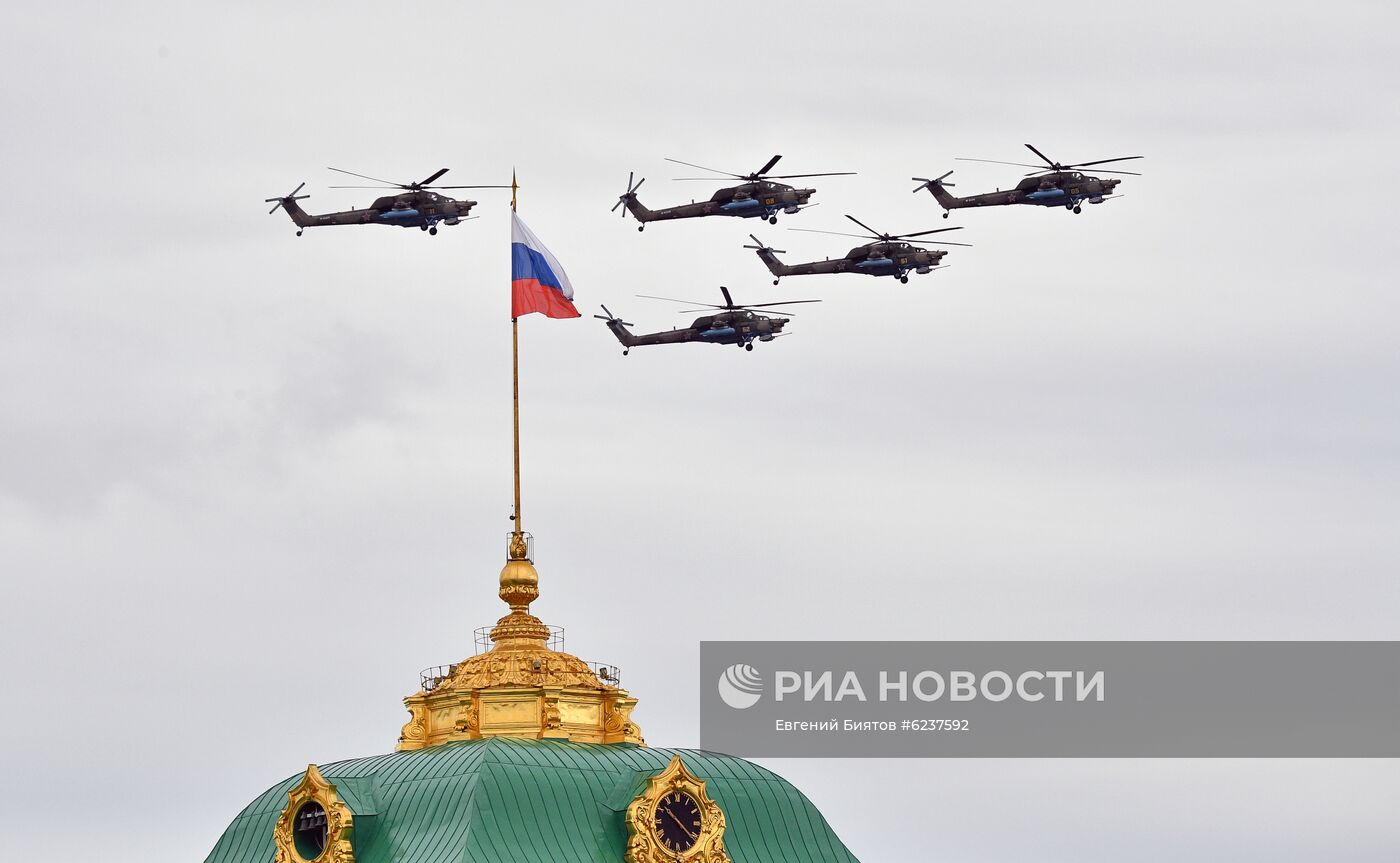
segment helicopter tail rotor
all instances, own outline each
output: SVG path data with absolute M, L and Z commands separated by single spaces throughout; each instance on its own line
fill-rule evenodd
M 629 177 L 626 191 L 623 196 L 619 196 L 617 203 L 611 208 L 610 212 L 615 212 L 622 206 L 635 196 L 636 192 L 645 181 L 645 177 L 639 180 L 633 185 L 634 172 L 629 172 Z M 621 215 L 624 219 L 627 214 L 625 210 Z
M 289 202 L 294 202 L 298 200 L 309 198 L 309 195 L 298 195 L 297 193 L 305 186 L 305 182 L 303 182 L 285 196 L 275 198 L 265 199 L 265 202 L 275 202 L 273 207 L 268 211 L 269 215 L 273 213 L 278 209 L 288 207 Z
M 786 250 L 779 250 L 764 244 L 754 235 L 750 233 L 750 238 L 754 240 L 755 245 L 744 244 L 743 248 L 753 249 L 763 253 L 786 254 Z
M 611 324 L 615 323 L 625 327 L 635 326 L 630 322 L 623 321 L 620 317 L 614 315 L 604 306 L 600 306 L 606 315 L 594 315 L 595 318 L 606 321 Z
M 605 321 L 608 328 L 623 347 L 623 356 L 627 355 L 630 348 L 641 343 L 640 339 L 631 333 L 627 328 L 633 326 L 630 322 L 626 322 L 615 316 L 605 306 L 601 306 L 605 315 L 594 315 L 594 317 Z
M 944 182 L 945 179 L 954 172 L 951 170 L 935 179 L 921 178 L 916 177 L 912 180 L 920 181 L 920 185 L 912 189 L 914 194 L 926 188 L 932 190 L 934 186 L 943 187 L 952 187 L 957 184 Z

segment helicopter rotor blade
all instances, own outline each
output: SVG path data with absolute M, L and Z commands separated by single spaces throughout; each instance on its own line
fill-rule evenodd
M 277 203 L 268 212 L 269 215 L 273 213 L 282 206 L 281 199 L 266 199 L 269 201 L 276 201 Z
M 449 170 L 448 168 L 442 168 L 417 184 L 416 185 L 420 187 L 425 187 L 432 183 L 439 178 Z
M 781 155 L 774 155 L 765 165 L 752 175 L 754 178 L 766 176 L 768 173 L 782 157 Z
M 720 290 L 724 297 L 726 302 L 726 307 L 734 308 L 732 297 L 728 289 L 726 286 L 720 286 Z
M 333 167 L 328 167 L 329 170 L 335 171 L 358 177 L 380 183 L 400 188 L 409 188 L 405 184 L 397 183 L 356 173 Z
M 710 314 L 717 310 L 720 311 L 739 311 L 757 308 L 762 308 L 765 306 L 754 306 L 741 305 L 732 307 L 713 306 L 709 308 L 702 309 L 680 310 L 676 314 Z M 797 317 L 796 313 L 783 311 L 778 313 L 792 317 Z
M 1033 152 L 1054 170 L 1059 170 L 1061 166 L 1059 163 L 1055 162 L 1047 157 L 1040 151 L 1031 144 L 1028 143 L 1024 145 Z
M 408 189 L 408 187 L 396 185 L 392 186 L 340 186 L 339 185 L 326 187 L 333 189 Z
M 867 240 L 871 239 L 871 235 L 861 235 L 845 232 L 837 232 L 833 231 L 816 229 L 788 228 L 787 230 L 791 231 L 810 232 L 849 237 L 853 237 Z M 880 239 L 878 236 L 874 239 Z
M 745 179 L 744 175 L 735 174 L 731 172 L 723 171 L 696 164 L 670 158 L 671 157 L 662 157 L 667 161 L 688 166 L 697 168 L 719 174 L 721 174 L 739 179 Z
M 1016 163 L 999 160 L 990 160 L 977 158 L 959 157 L 955 157 L 955 160 L 968 161 L 1007 165 L 1040 169 L 1044 170 L 1043 166 L 1027 164 L 1028 163 Z
M 1116 174 L 1136 176 L 1142 176 L 1142 173 L 1102 169 L 1095 169 L 1094 174 Z M 1043 174 L 1052 174 L 1057 172 L 1046 169 L 1042 169 L 1026 173 L 1025 177 L 1037 176 Z M 1064 166 L 1067 170 L 1070 166 Z
M 906 239 L 925 236 L 938 233 L 963 229 L 964 226 L 956 226 L 912 233 L 892 235 L 891 239 Z
M 696 301 L 691 301 L 662 297 L 651 295 L 634 295 L 638 297 L 680 303 L 695 306 L 705 306 L 713 308 L 722 308 L 722 306 Z
M 791 175 L 763 175 L 768 179 L 787 179 L 817 177 L 832 176 L 856 175 L 857 172 L 826 172 L 822 173 L 814 173 Z
M 434 186 L 422 185 L 418 188 L 425 189 L 452 190 L 455 189 L 495 189 L 512 188 L 508 185 L 464 185 L 442 186 Z
M 1131 156 L 1129 157 L 1121 157 L 1078 163 L 1067 164 L 1062 167 L 1067 168 L 1080 168 L 1121 161 L 1131 160 L 1145 158 L 1144 156 Z
M 878 238 L 886 238 L 889 236 L 875 231 L 865 224 L 847 213 L 845 217 L 867 230 L 872 235 Z
M 739 306 L 739 308 L 747 308 L 751 309 L 764 308 L 795 304 L 818 303 L 823 301 L 819 299 L 808 299 L 804 300 L 798 300 L 766 303 L 762 304 L 754 304 Z

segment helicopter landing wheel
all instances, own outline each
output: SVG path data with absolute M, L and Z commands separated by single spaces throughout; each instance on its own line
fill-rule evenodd
M 907 284 L 909 280 L 907 275 L 899 276 L 900 283 Z
M 945 211 L 942 215 L 942 218 L 945 219 L 949 218 L 949 211 Z
M 300 229 L 296 231 L 296 236 L 300 237 L 303 233 L 301 229 Z
M 747 351 L 752 351 L 753 347 L 752 343 L 746 343 L 743 348 Z
M 1076 215 L 1081 213 L 1081 206 L 1077 204 L 1073 206 L 1073 211 Z
M 438 231 L 437 227 L 433 226 L 428 229 L 428 233 L 431 235 L 437 235 Z
M 778 279 L 774 279 L 773 281 L 773 285 L 775 285 L 775 286 L 779 284 L 779 280 Z
M 777 225 L 777 219 L 776 215 L 768 217 L 768 222 L 772 225 Z
M 629 350 L 631 349 L 625 349 L 622 353 L 623 356 L 628 356 L 629 354 Z
M 645 225 L 639 225 L 637 229 L 640 233 L 644 230 Z

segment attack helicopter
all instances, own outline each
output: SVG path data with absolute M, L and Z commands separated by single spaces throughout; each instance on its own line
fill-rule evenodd
M 754 341 L 768 342 L 780 336 L 790 317 L 773 317 L 751 311 L 755 309 L 822 301 L 813 299 L 746 305 L 735 304 L 727 287 L 720 286 L 725 302 L 720 305 L 644 295 L 640 297 L 697 306 L 718 310 L 695 319 L 690 327 L 639 335 L 631 333 L 627 328 L 634 325 L 612 314 L 606 307 L 602 307 L 605 314 L 593 316 L 605 321 L 608 328 L 624 347 L 624 357 L 634 346 L 693 342 L 735 345 L 752 352 Z M 695 309 L 680 313 L 695 313 Z
M 307 227 L 360 224 L 377 224 L 419 228 L 435 236 L 438 232 L 437 224 L 455 225 L 466 218 L 477 201 L 459 200 L 429 190 L 447 189 L 511 188 L 507 185 L 437 186 L 430 185 L 450 169 L 444 167 L 420 182 L 404 184 L 381 180 L 332 167 L 331 170 L 383 184 L 379 186 L 331 186 L 338 189 L 399 189 L 404 191 L 376 199 L 371 207 L 318 215 L 305 213 L 296 202 L 310 196 L 296 194 L 305 186 L 304 182 L 286 196 L 268 199 L 264 202 L 275 202 L 270 214 L 282 207 L 298 226 L 297 237 Z
M 1017 204 L 1045 206 L 1063 206 L 1076 214 L 1081 213 L 1081 203 L 1100 204 L 1114 195 L 1113 191 L 1122 181 L 1089 176 L 1073 169 L 1142 158 L 1143 156 L 1120 157 L 1079 163 L 1063 164 L 1053 161 L 1028 142 L 1026 147 L 1044 161 L 1047 167 L 1037 165 L 958 157 L 958 160 L 984 162 L 1034 168 L 1014 189 L 963 197 L 952 195 L 945 190 L 955 184 L 943 182 L 954 172 L 948 172 L 936 179 L 911 178 L 921 183 L 912 191 L 916 193 L 927 188 L 944 210 L 943 217 L 948 218 L 950 209 Z M 1134 172 L 1099 169 L 1099 173 L 1142 176 Z
M 959 226 L 898 235 L 879 233 L 849 214 L 845 216 L 867 231 L 865 235 L 797 228 L 791 230 L 856 237 L 875 240 L 852 249 L 842 258 L 791 265 L 783 264 L 776 256 L 787 252 L 764 245 L 754 234 L 749 235 L 756 245 L 743 246 L 754 249 L 774 276 L 773 284 L 777 284 L 782 276 L 835 273 L 861 273 L 874 276 L 896 276 L 901 283 L 907 283 L 909 271 L 923 275 L 940 266 L 940 262 L 947 252 L 943 250 L 928 250 L 906 241 L 931 234 L 963 229 Z M 938 245 L 970 246 L 971 244 L 936 241 Z
M 710 216 L 765 217 L 772 225 L 777 223 L 777 213 L 794 214 L 811 205 L 809 200 L 816 190 L 811 188 L 799 189 L 772 180 L 828 176 L 851 175 L 855 172 L 845 172 L 787 175 L 772 175 L 768 174 L 783 156 L 775 155 L 758 171 L 745 175 L 727 172 L 668 158 L 672 162 L 742 180 L 740 185 L 720 189 L 707 201 L 651 210 L 640 203 L 636 193 L 646 178 L 633 183 L 634 173 L 629 173 L 627 190 L 612 208 L 614 212 L 625 205 L 624 219 L 628 211 L 640 222 L 638 230 L 643 230 L 647 222 Z M 701 180 L 712 181 L 716 178 L 678 178 L 678 180 Z

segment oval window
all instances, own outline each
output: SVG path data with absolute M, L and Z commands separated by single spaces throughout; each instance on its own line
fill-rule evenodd
M 320 857 L 326 847 L 327 831 L 327 819 L 325 809 L 316 801 L 309 801 L 301 806 L 296 813 L 293 826 L 294 841 L 297 853 L 306 861 L 312 861 Z

